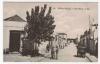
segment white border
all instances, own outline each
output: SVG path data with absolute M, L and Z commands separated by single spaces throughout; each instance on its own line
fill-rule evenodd
M 98 0 L 5 0 L 3 1 L 15 2 L 98 2 Z
M 3 19 L 2 21 L 3 17 L 3 9 L 2 11 L 3 7 L 2 4 L 3 6 L 2 0 L 0 0 L 0 64 L 3 64 L 2 60 L 3 62 L 3 51 L 2 53 L 3 47 Z
M 3 51 L 2 50 L 3 50 L 3 0 L 0 0 L 0 64 L 100 64 L 100 61 L 98 60 L 98 63 L 97 62 L 92 62 L 92 63 L 89 62 L 5 62 L 3 63 Z M 4 0 L 4 1 L 7 1 L 7 2 L 98 2 L 98 0 Z M 98 24 L 99 24 L 98 28 L 100 28 L 100 24 L 99 21 L 100 21 L 100 13 L 98 12 Z M 98 4 L 98 11 L 100 11 L 100 3 Z M 99 47 L 99 49 L 100 49 L 100 43 L 98 47 Z M 100 32 L 98 37 L 100 37 Z M 100 59 L 100 55 L 99 55 L 99 59 Z M 99 41 L 100 41 L 100 38 L 99 38 Z M 99 53 L 100 53 L 100 50 Z M 100 2 L 100 1 L 99 2 Z M 99 30 L 100 31 L 100 30 Z
M 100 2 L 99 0 L 98 7 L 98 64 L 100 64 Z

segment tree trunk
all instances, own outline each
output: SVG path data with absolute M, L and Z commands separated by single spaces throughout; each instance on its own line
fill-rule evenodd
M 33 45 L 32 54 L 31 55 L 32 57 L 36 56 L 40 56 L 39 55 L 38 43 L 35 42 Z

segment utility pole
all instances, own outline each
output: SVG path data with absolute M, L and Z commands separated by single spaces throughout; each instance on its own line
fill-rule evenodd
M 89 15 L 89 30 L 91 34 L 91 28 L 92 30 L 91 23 L 91 19 Z
M 88 45 L 89 43 L 88 47 L 89 45 L 89 53 L 91 53 L 90 49 L 91 51 L 91 45 L 92 47 L 91 42 L 91 34 L 92 30 L 91 23 L 91 19 L 89 15 L 89 32 L 88 37 L 89 35 L 89 40 Z
M 95 46 L 94 48 L 95 42 L 94 36 L 95 28 L 93 31 L 93 26 L 96 26 L 97 28 L 97 24 L 95 24 L 91 23 L 91 19 L 89 15 L 89 30 L 90 34 L 89 37 L 90 41 L 89 44 L 92 51 L 91 51 L 94 55 Z M 94 22 L 94 18 L 92 18 L 92 22 Z

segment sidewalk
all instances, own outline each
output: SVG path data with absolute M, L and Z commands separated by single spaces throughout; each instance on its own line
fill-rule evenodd
M 98 60 L 98 58 L 94 57 L 96 56 L 91 55 L 88 53 L 86 53 L 86 57 L 88 58 L 90 62 L 97 62 Z

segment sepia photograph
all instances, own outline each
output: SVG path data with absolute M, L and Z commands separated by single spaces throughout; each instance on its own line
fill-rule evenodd
M 98 62 L 98 3 L 96 2 L 3 2 L 3 61 L 6 62 Z

